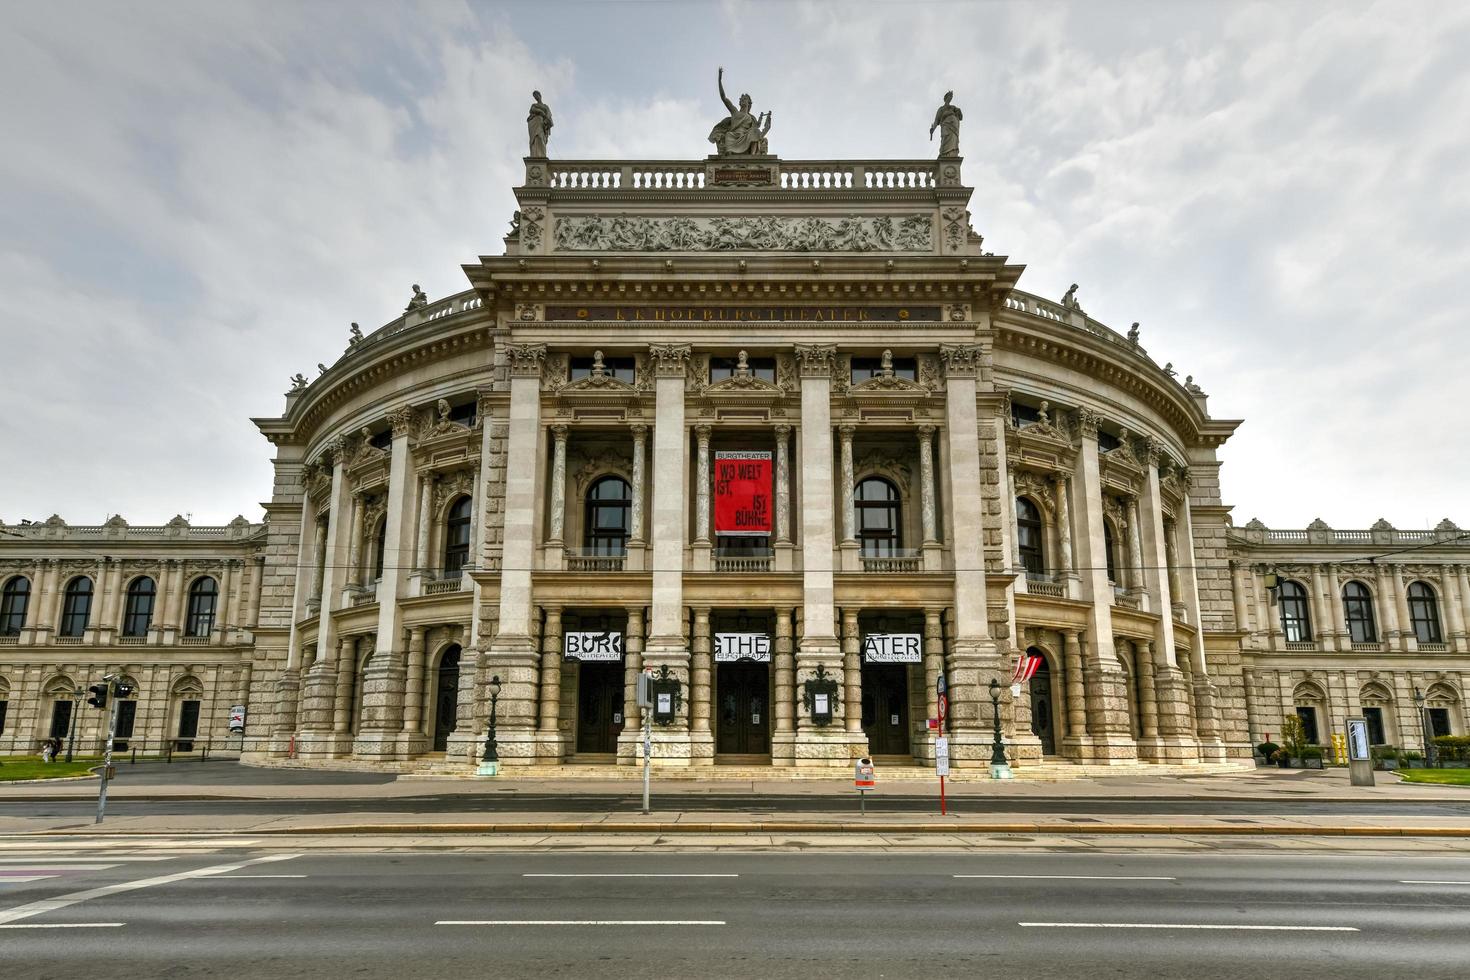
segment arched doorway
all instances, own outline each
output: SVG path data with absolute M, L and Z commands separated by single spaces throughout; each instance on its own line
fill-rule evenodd
M 457 645 L 450 645 L 440 656 L 435 693 L 435 717 L 432 750 L 438 752 L 446 751 L 449 737 L 456 730 L 461 648 Z
M 1029 691 L 1031 710 L 1031 731 L 1040 740 L 1042 755 L 1056 755 L 1056 745 L 1050 670 L 1045 654 L 1033 646 L 1026 651 L 1028 655 L 1042 657 L 1041 663 L 1031 678 L 1029 684 Z

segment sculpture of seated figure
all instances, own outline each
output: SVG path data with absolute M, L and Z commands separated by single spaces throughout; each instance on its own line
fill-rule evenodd
M 752 101 L 748 94 L 741 94 L 738 108 L 729 100 L 723 87 L 723 66 L 718 72 L 718 86 L 720 96 L 730 114 L 713 128 L 707 139 L 715 145 L 717 156 L 749 155 L 763 155 L 767 153 L 766 135 L 771 126 L 771 114 L 768 110 L 757 117 L 751 113 Z

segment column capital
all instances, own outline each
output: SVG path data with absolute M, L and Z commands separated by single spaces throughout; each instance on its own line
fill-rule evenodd
M 856 430 L 856 426 L 849 423 L 845 423 L 837 427 L 839 435 L 845 443 L 849 444 Z
M 980 346 L 976 344 L 940 344 L 940 357 L 945 367 L 946 376 L 950 378 L 973 378 L 977 376 L 980 364 Z
M 641 441 L 646 438 L 649 428 L 648 424 L 641 422 L 634 422 L 629 427 L 630 431 L 636 441 Z
M 937 427 L 931 424 L 922 424 L 916 427 L 917 435 L 923 440 L 928 440 L 937 431 Z
M 702 447 L 706 446 L 712 434 L 712 425 L 705 423 L 701 423 L 694 426 L 695 433 Z
M 527 344 L 523 343 L 510 345 L 506 351 L 509 363 L 510 376 L 515 377 L 526 377 L 539 378 L 547 352 L 546 344 Z
M 555 424 L 549 427 L 554 439 L 558 442 L 565 442 L 570 428 L 565 424 Z
M 1077 428 L 1081 436 L 1086 439 L 1096 440 L 1098 435 L 1098 428 L 1102 418 L 1099 414 L 1084 406 L 1077 409 L 1074 415 Z
M 1167 456 L 1162 442 L 1154 437 L 1145 435 L 1139 441 L 1143 452 L 1143 456 L 1149 466 L 1160 468 Z
M 773 431 L 778 438 L 784 439 L 789 435 L 794 427 L 788 423 L 782 422 L 773 425 Z
M 795 352 L 801 377 L 829 377 L 835 359 L 836 351 L 835 345 L 825 344 L 795 344 Z
M 414 421 L 414 414 L 411 406 L 405 405 L 388 413 L 386 417 L 391 429 L 392 437 L 396 439 L 410 434 Z
M 692 355 L 692 346 L 687 344 L 657 344 L 649 346 L 649 353 L 653 363 L 655 378 L 684 378 L 687 365 Z

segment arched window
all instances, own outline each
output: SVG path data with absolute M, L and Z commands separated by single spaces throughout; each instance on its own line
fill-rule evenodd
M 122 635 L 126 637 L 143 637 L 147 635 L 154 611 L 156 595 L 156 586 L 152 577 L 142 576 L 132 581 L 128 586 L 122 630 Z
M 212 577 L 205 576 L 198 579 L 191 585 L 188 598 L 188 609 L 186 623 L 186 637 L 207 637 L 214 628 L 218 596 L 218 585 Z
M 386 517 L 379 522 L 374 542 L 373 576 L 374 580 L 381 580 L 384 570 L 384 556 L 386 541 Z
M 1407 593 L 1410 616 L 1415 635 L 1419 643 L 1442 643 L 1443 639 L 1435 594 L 1429 585 L 1423 582 L 1414 582 L 1408 588 Z
M 630 530 L 631 488 L 626 481 L 616 476 L 603 476 L 591 486 L 586 496 L 584 520 L 584 546 L 587 553 L 594 555 L 621 556 L 626 553 L 626 543 Z
M 1369 589 L 1361 582 L 1351 581 L 1344 586 L 1342 598 L 1346 620 L 1351 642 L 1356 643 L 1370 643 L 1377 642 L 1376 627 L 1372 595 Z
M 1026 572 L 1034 574 L 1045 574 L 1042 522 L 1040 511 L 1030 499 L 1023 497 L 1017 497 L 1015 502 L 1017 518 L 1018 546 L 1022 565 Z
M 86 630 L 89 620 L 93 594 L 93 582 L 83 575 L 73 579 L 67 584 L 64 595 L 63 612 L 60 635 L 64 637 L 81 637 Z
M 471 498 L 464 496 L 455 501 L 448 512 L 445 527 L 444 550 L 444 561 L 443 565 L 445 574 L 459 573 L 468 562 L 470 546 L 471 520 Z
M 1105 563 L 1108 580 L 1113 583 L 1118 584 L 1117 565 L 1117 545 L 1111 522 L 1104 520 L 1103 527 Z
M 882 478 L 870 477 L 860 482 L 854 490 L 854 500 L 858 539 L 862 555 L 871 557 L 894 556 L 902 546 L 900 497 L 895 486 Z
M 1306 642 L 1312 640 L 1312 634 L 1306 589 L 1297 582 L 1287 581 L 1281 584 L 1279 591 L 1279 604 L 1282 629 L 1288 642 Z
M 17 636 L 25 623 L 30 593 L 30 582 L 25 576 L 14 576 L 7 581 L 0 593 L 0 636 Z

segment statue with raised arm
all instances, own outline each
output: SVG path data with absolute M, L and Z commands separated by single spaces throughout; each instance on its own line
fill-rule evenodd
M 938 157 L 959 157 L 959 135 L 960 123 L 963 117 L 960 108 L 952 104 L 953 92 L 948 90 L 943 97 L 943 104 L 938 108 L 929 132 L 931 141 L 936 128 L 940 130 L 941 139 Z
M 717 79 L 719 94 L 730 114 L 711 130 L 707 140 L 715 145 L 718 156 L 749 155 L 763 155 L 768 152 L 765 137 L 771 127 L 771 114 L 768 110 L 757 117 L 751 113 L 752 101 L 748 94 L 741 94 L 738 107 L 729 100 L 723 87 L 723 67 L 719 67 Z
M 534 102 L 530 108 L 527 121 L 529 142 L 529 156 L 533 158 L 545 158 L 547 154 L 547 144 L 553 124 L 552 115 L 549 108 L 542 100 L 540 91 L 533 91 Z

